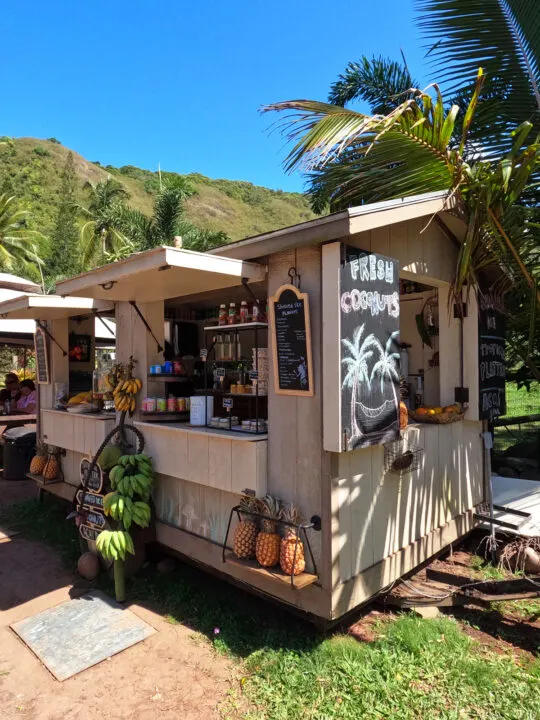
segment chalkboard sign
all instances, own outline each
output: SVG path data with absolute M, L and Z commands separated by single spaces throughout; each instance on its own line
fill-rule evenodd
M 94 528 L 84 524 L 79 525 L 79 532 L 82 538 L 88 542 L 95 543 L 96 540 L 100 532 L 100 530 Z
M 86 485 L 86 489 L 96 493 L 100 493 L 103 486 L 103 473 L 100 466 L 96 463 Z M 81 483 L 85 483 L 86 477 L 91 461 L 86 458 L 82 458 L 80 466 L 80 473 Z
M 89 510 L 103 510 L 103 496 L 89 492 L 85 492 L 81 489 L 79 489 L 76 494 L 77 504 L 82 507 Z
M 36 376 L 38 384 L 50 384 L 47 346 L 47 340 L 45 332 L 40 327 L 36 327 L 34 338 L 36 361 Z
M 491 421 L 500 416 L 505 414 L 506 410 L 505 388 L 506 384 L 505 345 L 505 319 L 502 304 L 499 298 L 490 294 L 479 295 L 479 414 L 481 419 Z
M 340 273 L 340 328 L 341 392 L 341 421 L 344 450 L 353 450 L 396 440 L 399 436 L 399 382 L 400 378 L 399 329 L 400 304 L 399 299 L 399 268 L 397 260 L 343 245 Z
M 274 365 L 274 385 L 276 394 L 310 396 L 314 394 L 312 371 L 311 339 L 308 295 L 299 291 L 296 287 L 289 283 L 280 287 L 274 296 L 269 299 L 271 334 Z

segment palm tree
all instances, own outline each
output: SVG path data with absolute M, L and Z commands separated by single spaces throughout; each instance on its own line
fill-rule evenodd
M 17 210 L 15 197 L 3 193 L 0 197 L 0 267 L 5 270 L 13 270 L 14 266 L 19 265 L 23 267 L 30 265 L 35 266 L 40 270 L 42 262 L 38 256 L 35 240 L 38 234 L 27 229 L 26 222 L 29 216 L 29 212 L 24 210 Z
M 396 411 L 399 411 L 399 402 L 396 390 L 396 382 L 399 383 L 400 379 L 400 375 L 398 371 L 398 365 L 400 358 L 399 352 L 391 352 L 396 345 L 399 335 L 399 331 L 396 331 L 391 334 L 386 343 L 385 348 L 380 347 L 380 358 L 373 366 L 371 374 L 371 382 L 378 375 L 380 379 L 381 392 L 384 397 L 384 386 L 387 378 L 390 382 L 392 389 Z
M 528 200 L 528 194 L 535 198 L 532 179 L 540 167 L 540 138 L 536 137 L 527 145 L 533 127 L 528 121 L 514 130 L 511 149 L 502 157 L 487 159 L 470 155 L 469 134 L 486 77 L 480 68 L 471 98 L 460 125 L 456 121 L 461 112 L 458 104 L 446 109 L 442 94 L 437 84 L 425 90 L 414 90 L 412 95 L 387 115 L 366 115 L 350 109 L 324 103 L 303 100 L 282 102 L 269 106 L 266 110 L 289 111 L 284 127 L 294 145 L 285 162 L 286 168 L 328 169 L 333 208 L 445 189 L 458 198 L 467 212 L 467 229 L 459 254 L 453 288 L 456 299 L 461 299 L 463 287 L 478 287 L 480 274 L 490 268 L 498 271 L 498 289 L 504 291 L 517 285 L 528 288 L 540 304 L 540 295 L 535 287 L 540 271 L 538 249 L 540 237 L 534 201 Z
M 89 201 L 86 207 L 79 206 L 79 208 L 88 219 L 81 229 L 81 236 L 83 256 L 83 264 L 86 266 L 94 261 L 105 260 L 107 253 L 115 253 L 121 245 L 125 243 L 127 239 L 120 229 L 120 218 L 124 204 L 129 194 L 121 183 L 108 177 L 105 181 L 101 181 L 94 185 L 88 181 L 83 188 L 89 192 Z
M 199 229 L 184 218 L 184 203 L 195 191 L 185 179 L 180 177 L 166 180 L 160 184 L 160 188 L 155 197 L 153 214 L 150 218 L 139 211 L 132 208 L 124 208 L 119 219 L 119 226 L 125 234 L 138 249 L 142 250 L 165 245 L 172 245 L 175 237 L 180 236 L 182 240 L 182 247 L 203 252 L 227 243 L 230 238 L 223 232 L 215 232 Z
M 342 383 L 342 387 L 351 389 L 351 438 L 359 437 L 360 433 L 356 416 L 356 406 L 358 399 L 359 387 L 361 382 L 365 382 L 369 387 L 371 382 L 368 363 L 374 352 L 368 349 L 376 342 L 375 336 L 371 334 L 362 339 L 364 331 L 365 325 L 363 324 L 354 331 L 352 340 L 346 339 L 342 339 L 342 343 L 349 352 L 349 357 L 342 358 L 342 363 L 345 367 L 346 373 Z

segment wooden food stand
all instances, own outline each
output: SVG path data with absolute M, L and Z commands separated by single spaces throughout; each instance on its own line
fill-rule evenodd
M 203 403 L 204 422 L 197 425 L 181 403 L 178 417 L 137 408 L 133 424 L 142 432 L 155 469 L 156 536 L 161 545 L 250 588 L 319 618 L 334 620 L 367 600 L 473 528 L 475 508 L 484 500 L 482 430 L 479 407 L 479 326 L 475 294 L 468 296 L 466 313 L 455 313 L 448 295 L 465 224 L 448 210 L 447 197 L 438 193 L 352 209 L 235 243 L 205 254 L 160 247 L 59 283 L 61 295 L 116 306 L 117 360 L 135 359 L 145 401 L 160 395 Z M 234 510 L 245 490 L 260 497 L 268 493 L 300 508 L 313 561 L 306 550 L 307 570 L 295 579 L 232 557 L 230 535 L 237 521 Z M 93 419 L 70 433 L 69 426 L 80 419 L 54 415 L 45 387 L 40 386 L 42 430 L 74 454 L 93 450 L 106 433 L 106 420 Z M 426 406 L 425 421 L 399 428 L 399 379 L 405 361 L 403 342 L 407 347 L 409 407 Z M 218 308 L 242 304 L 257 304 L 256 316 L 241 324 L 236 316 L 233 329 L 218 325 Z M 52 347 L 51 377 L 60 376 L 66 359 Z M 67 482 L 78 481 L 78 472 L 65 472 Z M 67 318 L 55 330 L 67 336 Z M 462 404 L 459 413 L 448 419 L 457 401 Z M 266 299 L 269 303 L 270 327 L 266 327 Z M 452 422 L 437 423 L 438 412 Z

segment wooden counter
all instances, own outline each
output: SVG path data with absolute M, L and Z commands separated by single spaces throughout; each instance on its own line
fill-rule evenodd
M 114 414 L 75 414 L 64 411 L 42 409 L 41 414 L 41 435 L 44 442 L 60 447 L 66 450 L 84 454 L 95 453 L 108 433 L 112 430 L 116 422 Z
M 145 450 L 153 459 L 155 471 L 160 474 L 239 494 L 246 488 L 254 490 L 258 496 L 265 495 L 267 486 L 267 435 L 229 432 L 207 428 L 192 427 L 179 423 L 163 424 L 137 422 L 133 424 L 143 432 L 145 439 Z

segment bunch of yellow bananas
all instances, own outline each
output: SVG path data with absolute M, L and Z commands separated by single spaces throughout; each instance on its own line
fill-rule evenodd
M 117 383 L 113 391 L 114 404 L 117 411 L 122 412 L 128 412 L 132 415 L 136 407 L 136 394 L 142 389 L 142 381 L 138 378 L 130 378 L 128 379 L 120 379 Z

